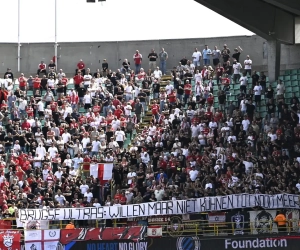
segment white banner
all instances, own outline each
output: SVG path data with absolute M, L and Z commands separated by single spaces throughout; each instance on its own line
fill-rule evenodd
M 250 211 L 250 221 L 252 225 L 253 230 L 252 234 L 256 234 L 269 233 L 267 234 L 274 233 L 278 233 L 278 231 L 277 224 L 273 222 L 276 216 L 276 210 L 263 210 L 261 211 Z
M 154 238 L 157 237 L 162 237 L 162 227 L 160 226 L 148 226 L 147 229 L 147 236 L 150 237 Z
M 299 209 L 299 199 L 298 195 L 284 194 L 273 195 L 259 194 L 232 194 L 234 195 L 201 198 L 188 200 L 165 201 L 145 203 L 131 205 L 96 207 L 74 208 L 40 209 L 23 209 L 19 210 L 19 217 L 20 221 L 37 220 L 43 221 L 48 220 L 87 220 L 104 219 L 127 218 L 147 216 L 184 214 L 204 212 L 228 210 L 233 209 L 244 208 L 261 207 L 265 209 L 275 209 L 282 208 Z

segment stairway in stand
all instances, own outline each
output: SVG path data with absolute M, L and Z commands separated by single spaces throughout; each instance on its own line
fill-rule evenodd
M 148 111 L 146 112 L 145 113 L 143 117 L 142 116 L 142 121 L 139 125 L 139 130 L 138 128 L 137 133 L 143 132 L 142 131 L 145 126 L 149 126 L 152 119 L 152 115 L 151 106 L 153 102 L 153 97 L 151 94 L 150 103 L 151 103 L 148 107 Z M 172 76 L 170 75 L 163 75 L 160 82 L 160 90 L 165 88 L 168 83 L 168 81 L 170 81 L 172 80 Z M 157 99 L 157 103 L 159 104 L 159 102 Z

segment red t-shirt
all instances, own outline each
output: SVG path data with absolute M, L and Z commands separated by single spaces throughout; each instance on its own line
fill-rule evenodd
M 115 116 L 119 119 L 122 113 L 123 113 L 121 109 L 116 109 L 114 113 Z
M 154 115 L 158 114 L 159 110 L 159 105 L 155 104 L 153 105 L 152 106 L 152 114 Z
M 74 83 L 76 85 L 78 85 L 82 83 L 84 79 L 82 75 L 77 75 L 73 77 Z
M 191 88 L 192 88 L 191 84 L 187 83 L 189 84 L 187 84 L 184 86 L 184 90 L 185 94 L 190 95 L 191 93 Z
M 41 82 L 40 78 L 35 78 L 34 77 L 33 88 L 38 89 L 40 88 L 40 84 Z
M 170 103 L 175 103 L 176 101 L 176 96 L 174 92 L 168 95 Z
M 140 54 L 134 54 L 134 60 L 135 64 L 141 64 L 142 59 L 142 55 Z
M 18 82 L 19 80 L 19 86 L 21 87 L 25 87 L 26 85 L 26 79 L 23 77 L 19 77 Z
M 61 83 L 62 82 L 65 87 L 68 81 L 68 79 L 64 77 L 64 78 L 61 79 Z
M 77 65 L 77 67 L 80 71 L 81 70 L 85 68 L 85 64 L 83 62 L 79 62 Z

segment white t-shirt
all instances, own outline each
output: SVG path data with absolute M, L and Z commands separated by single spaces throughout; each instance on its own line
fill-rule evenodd
M 236 63 L 232 65 L 232 66 L 234 70 L 234 74 L 240 74 L 240 70 L 242 69 L 242 65 L 240 63 Z
M 128 185 L 130 185 L 132 183 L 132 179 L 129 179 L 128 177 L 135 177 L 136 175 L 136 173 L 134 172 L 130 172 L 127 174 L 128 181 Z
M 196 170 L 191 170 L 189 173 L 190 179 L 193 181 L 195 181 L 198 175 L 198 171 Z
M 116 137 L 116 141 L 124 141 L 125 134 L 124 131 L 120 130 L 121 131 L 116 131 L 115 133 Z
M 247 119 L 242 121 L 243 129 L 245 131 L 247 131 L 250 124 L 250 121 Z
M 251 69 L 252 61 L 251 59 L 247 59 L 244 61 L 245 69 Z
M 262 88 L 259 84 L 257 87 L 257 84 L 254 88 L 254 91 L 255 95 L 261 95 Z
M 124 109 L 125 111 L 125 115 L 127 116 L 131 116 L 132 105 L 131 107 L 131 105 L 127 105 L 127 107 L 126 105 Z
M 195 52 L 197 51 L 193 52 L 192 57 L 194 62 L 195 61 L 199 61 L 199 60 L 202 55 L 200 51 Z
M 80 189 L 82 194 L 85 194 L 89 188 L 89 186 L 85 184 L 86 185 L 81 184 L 83 185 L 80 185 Z
M 126 86 L 125 89 L 125 94 L 128 95 L 132 95 L 132 90 L 133 90 L 132 86 Z
M 54 156 L 58 153 L 58 149 L 55 147 L 49 147 L 48 149 L 48 153 L 49 153 L 51 158 L 56 157 Z
M 246 86 L 248 82 L 248 78 L 246 76 L 242 76 L 244 77 L 241 77 L 239 81 L 240 81 L 240 85 L 242 86 Z
M 86 137 L 88 138 L 83 138 L 82 141 L 83 148 L 86 148 L 87 143 L 91 142 L 90 141 L 90 138 Z
M 87 104 L 91 104 L 92 99 L 90 94 L 86 94 L 84 97 L 84 103 Z
M 154 75 L 155 78 L 160 78 L 162 76 L 162 72 L 159 70 L 154 70 L 153 74 L 154 72 Z
M 84 75 L 84 81 L 85 79 L 84 84 L 85 85 L 90 85 L 91 83 L 92 76 L 90 75 Z
M 169 84 L 169 86 L 168 84 L 165 88 L 167 95 L 169 95 L 170 94 L 173 89 L 174 91 L 174 87 L 173 86 Z
M 66 143 L 71 140 L 71 135 L 68 133 L 64 133 L 62 134 L 62 138 L 64 142 L 65 143 Z
M 101 141 L 93 141 L 92 144 L 92 151 L 94 152 L 98 152 L 99 151 L 99 147 L 101 143 L 99 142 Z
M 93 196 L 93 194 L 91 192 L 87 193 L 87 191 L 84 195 L 84 197 L 87 197 L 87 201 L 90 202 L 92 200 Z

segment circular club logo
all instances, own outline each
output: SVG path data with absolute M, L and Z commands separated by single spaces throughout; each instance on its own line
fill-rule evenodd
M 201 246 L 201 243 L 198 237 L 179 237 L 177 240 L 176 247 L 177 245 L 177 250 L 200 250 Z

